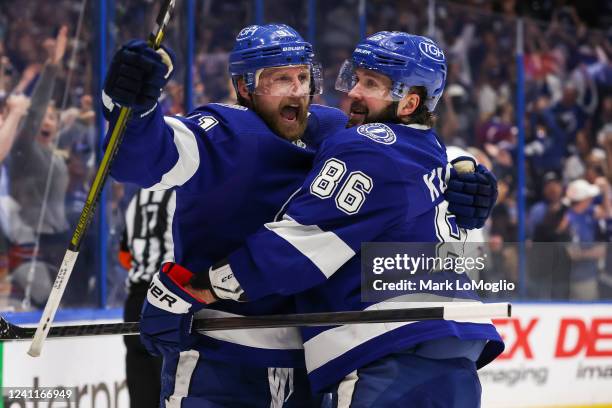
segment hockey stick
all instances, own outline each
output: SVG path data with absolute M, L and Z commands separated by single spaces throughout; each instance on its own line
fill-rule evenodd
M 49 332 L 54 317 L 79 254 L 81 243 L 87 229 L 93 218 L 98 201 L 109 172 L 112 161 L 117 152 L 122 139 L 126 125 L 131 113 L 131 109 L 123 106 L 120 111 L 118 119 L 113 128 L 108 145 L 92 184 L 78 222 L 54 283 L 28 352 L 31 356 L 36 357 L 40 355 L 43 343 Z M 175 0 L 165 0 L 157 17 L 155 29 L 149 34 L 148 43 L 153 49 L 158 49 L 163 39 L 166 28 L 175 5 Z
M 443 319 L 448 320 L 479 319 L 505 318 L 511 316 L 511 304 L 505 303 L 478 304 L 454 304 L 444 306 L 397 309 L 298 314 L 217 318 L 207 318 L 194 320 L 193 330 L 198 332 L 224 330 L 254 329 L 288 327 L 331 326 L 350 324 L 379 323 L 408 322 Z M 48 337 L 72 337 L 106 335 L 134 335 L 139 334 L 139 322 L 123 322 L 117 323 L 53 326 L 48 333 Z M 35 329 L 17 326 L 8 322 L 0 316 L 0 341 L 31 339 Z

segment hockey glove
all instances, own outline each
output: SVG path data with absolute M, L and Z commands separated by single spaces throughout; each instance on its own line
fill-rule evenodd
M 474 229 L 483 227 L 492 210 L 496 202 L 498 193 L 497 185 L 497 181 L 494 175 L 483 165 L 477 165 L 474 172 L 459 173 L 455 168 L 451 169 L 450 176 L 445 193 L 445 199 L 449 202 L 448 210 L 455 215 L 458 227 L 469 229 Z M 464 161 L 467 157 L 460 157 L 451 162 Z
M 227 259 L 224 259 L 209 268 L 208 274 L 200 274 L 192 279 L 191 283 L 193 287 L 197 288 L 208 289 L 215 298 L 243 302 L 248 301 L 247 297 L 231 268 Z
M 141 321 L 140 320 L 141 341 L 150 353 L 155 355 L 180 352 L 192 348 L 197 338 L 191 331 L 194 313 L 205 307 L 206 303 L 196 297 L 186 289 L 194 274 L 182 266 L 172 263 L 167 263 L 162 266 L 160 273 L 154 276 L 149 288 L 146 299 L 143 305 Z
M 135 116 L 144 117 L 154 109 L 161 94 L 162 89 L 168 81 L 172 73 L 175 58 L 173 53 L 169 48 L 163 47 L 156 51 L 150 48 L 144 40 L 132 40 L 124 45 L 115 53 L 109 67 L 105 81 L 103 93 L 104 111 L 107 120 L 111 119 L 110 115 L 114 106 L 131 107 Z

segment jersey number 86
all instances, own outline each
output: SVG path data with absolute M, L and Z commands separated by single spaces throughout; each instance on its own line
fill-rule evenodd
M 370 193 L 373 187 L 373 182 L 371 178 L 361 171 L 352 171 L 348 176 L 344 182 L 335 198 L 336 207 L 347 214 L 351 215 L 357 213 L 361 208 L 366 198 L 366 194 Z M 311 184 L 310 188 L 310 192 L 314 195 L 322 199 L 326 199 L 332 196 L 335 192 L 347 170 L 344 162 L 334 158 L 327 160 L 318 175 Z

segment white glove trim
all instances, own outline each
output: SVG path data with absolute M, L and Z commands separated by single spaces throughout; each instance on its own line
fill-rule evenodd
M 154 275 L 147 293 L 147 301 L 152 305 L 162 310 L 176 314 L 184 314 L 188 313 L 191 307 L 190 303 L 182 299 L 177 295 L 175 294 L 163 284 L 159 278 L 159 273 Z
M 229 263 L 215 269 L 211 268 L 209 271 L 209 275 L 211 286 L 216 296 L 221 299 L 227 299 L 236 301 L 240 301 L 241 297 L 244 292 L 234 274 Z
M 172 61 L 169 55 L 163 48 L 160 48 L 155 51 L 162 57 L 162 62 L 168 67 L 168 71 L 164 77 L 166 79 L 170 76 L 173 71 L 173 66 Z

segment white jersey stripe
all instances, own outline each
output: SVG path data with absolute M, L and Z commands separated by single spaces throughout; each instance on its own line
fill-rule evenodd
M 132 241 L 134 234 L 134 225 L 133 220 L 135 219 L 136 205 L 136 199 L 132 199 L 129 203 L 126 212 L 125 217 L 126 221 L 126 225 L 127 241 L 128 243 Z
M 337 393 L 338 399 L 336 408 L 350 408 L 351 403 L 358 378 L 357 371 L 355 370 L 348 374 L 340 383 L 338 387 Z
M 376 323 L 345 325 L 332 328 L 322 332 L 304 343 L 307 370 L 309 373 L 339 357 L 362 344 L 388 332 L 415 322 L 395 322 L 391 323 Z M 482 303 L 475 301 L 468 301 L 462 299 L 425 294 L 406 295 L 372 305 L 363 310 L 384 310 L 391 309 L 446 306 L 450 303 Z M 453 319 L 457 321 L 467 321 L 475 323 L 491 323 L 491 319 Z M 411 300 L 409 301 L 393 301 L 395 300 Z
M 170 117 L 164 117 L 166 124 L 171 127 L 174 133 L 174 142 L 177 148 L 179 156 L 177 162 L 174 166 L 168 173 L 164 174 L 160 182 L 148 188 L 148 190 L 163 190 L 182 185 L 186 183 L 196 172 L 200 164 L 200 160 L 198 147 L 195 135 L 189 128 L 178 119 Z
M 301 335 L 298 328 L 267 328 L 269 329 L 220 330 L 216 331 L 202 332 L 200 333 L 212 338 L 245 346 L 266 349 L 293 350 L 299 350 L 303 348 Z M 210 309 L 203 309 L 195 313 L 195 318 L 241 317 L 241 315 Z
M 306 257 L 328 278 L 340 268 L 345 263 L 356 254 L 344 241 L 331 231 L 324 231 L 315 225 L 303 225 L 297 222 L 286 214 L 281 221 L 273 222 L 265 224 L 266 228 L 275 233 L 293 246 Z
M 167 227 L 165 233 L 164 231 L 163 239 L 165 243 L 165 252 L 161 261 L 161 263 L 174 262 L 175 258 L 174 253 L 174 243 L 172 234 L 174 214 L 176 209 L 176 192 L 170 198 L 167 205 L 166 223 Z
M 399 124 L 399 125 L 419 130 L 426 130 L 431 129 L 431 127 L 421 124 Z
M 180 353 L 175 376 L 174 391 L 172 395 L 166 400 L 166 408 L 181 408 L 181 400 L 188 395 L 191 379 L 199 358 L 199 352 L 192 350 L 180 352 Z

